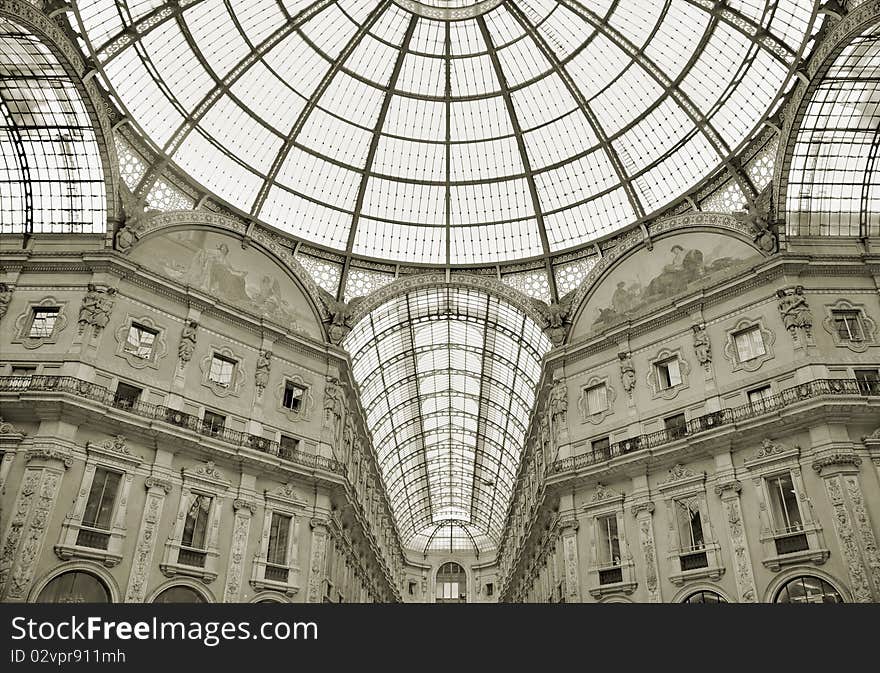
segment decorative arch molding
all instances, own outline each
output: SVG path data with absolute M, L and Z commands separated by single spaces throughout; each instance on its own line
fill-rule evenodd
M 827 582 L 838 591 L 846 603 L 854 602 L 852 596 L 847 585 L 836 577 L 814 566 L 799 565 L 790 568 L 776 575 L 768 585 L 764 593 L 763 600 L 764 603 L 774 603 L 776 595 L 785 584 L 799 576 L 815 576 Z
M 291 278 L 303 292 L 308 299 L 317 321 L 322 324 L 330 317 L 325 305 L 320 299 L 320 290 L 312 277 L 293 255 L 288 240 L 260 226 L 249 227 L 239 220 L 214 212 L 199 210 L 156 212 L 138 222 L 135 240 L 120 253 L 127 254 L 145 240 L 161 235 L 183 230 L 202 229 L 228 235 L 241 240 L 243 247 L 252 246 L 275 261 Z
M 247 602 L 253 604 L 264 602 L 281 603 L 291 603 L 292 601 L 282 593 L 275 591 L 263 591 L 257 593 Z
M 34 603 L 41 593 L 51 581 L 68 572 L 73 572 L 77 571 L 91 574 L 98 578 L 106 587 L 110 595 L 111 603 L 118 603 L 122 601 L 122 595 L 115 579 L 102 565 L 91 561 L 79 560 L 64 563 L 54 567 L 39 580 L 35 582 L 28 597 L 28 603 Z
M 167 589 L 179 586 L 185 587 L 192 590 L 204 598 L 207 603 L 216 603 L 217 601 L 209 589 L 195 580 L 178 576 L 163 583 L 156 587 L 146 598 L 145 603 L 153 603 L 158 596 Z
M 542 303 L 532 299 L 511 287 L 494 278 L 470 274 L 451 274 L 447 277 L 446 273 L 428 273 L 402 277 L 384 286 L 353 304 L 351 310 L 351 326 L 353 326 L 372 311 L 394 298 L 420 289 L 438 287 L 454 287 L 475 289 L 497 297 L 511 304 L 532 319 L 537 324 L 542 326 L 546 324 L 546 319 L 539 307 Z
M 618 265 L 643 248 L 648 250 L 652 249 L 654 241 L 684 232 L 691 233 L 701 232 L 718 233 L 736 238 L 750 245 L 756 253 L 766 257 L 771 254 L 761 249 L 755 242 L 756 232 L 752 225 L 744 218 L 729 214 L 721 213 L 691 212 L 660 220 L 651 227 L 651 238 L 647 240 L 641 230 L 633 229 L 619 237 L 617 246 L 603 252 L 603 256 L 598 260 L 581 284 L 571 293 L 570 306 L 570 317 L 573 329 L 576 325 L 589 300 L 597 288 Z M 575 331 L 570 329 L 567 341 Z
M 719 586 L 715 584 L 703 582 L 697 582 L 688 584 L 678 591 L 671 599 L 670 603 L 682 603 L 690 596 L 701 591 L 710 592 L 717 594 L 723 598 L 728 603 L 733 603 L 737 602 L 730 594 Z
M 90 76 L 91 72 L 79 50 L 59 24 L 34 5 L 24 0 L 0 0 L 0 16 L 8 18 L 32 32 L 51 50 L 82 96 L 84 105 L 92 124 L 101 158 L 104 177 L 106 208 L 108 221 L 107 230 L 108 235 L 112 233 L 112 223 L 121 216 L 121 205 L 117 188 L 120 179 L 118 162 L 110 119 L 107 113 L 107 104 L 98 86 Z
M 862 31 L 880 20 L 880 0 L 871 0 L 851 9 L 828 30 L 814 50 L 805 67 L 805 73 L 809 81 L 798 81 L 797 85 L 781 113 L 782 121 L 772 183 L 775 187 L 773 195 L 773 214 L 778 218 L 784 215 L 788 189 L 788 179 L 794 147 L 805 111 L 818 87 L 836 58 L 847 45 Z M 826 18 L 826 27 L 832 19 Z

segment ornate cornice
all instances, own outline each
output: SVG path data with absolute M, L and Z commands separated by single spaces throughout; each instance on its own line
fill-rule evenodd
M 25 456 L 28 463 L 34 460 L 58 461 L 62 463 L 66 469 L 71 467 L 73 462 L 71 453 L 67 450 L 46 445 L 39 445 L 27 450 Z
M 862 459 L 851 451 L 835 451 L 817 457 L 812 463 L 813 470 L 820 473 L 824 467 L 833 466 L 849 466 L 857 468 L 861 465 Z

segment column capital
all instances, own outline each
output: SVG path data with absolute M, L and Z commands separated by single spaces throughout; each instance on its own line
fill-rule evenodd
M 328 518 L 320 517 L 314 517 L 309 520 L 309 525 L 312 530 L 322 530 L 327 531 L 329 527 L 331 522 Z
M 237 514 L 240 510 L 243 515 L 247 513 L 249 515 L 255 514 L 256 510 L 256 504 L 248 500 L 244 499 L 236 498 L 233 502 L 233 507 Z
M 173 486 L 170 480 L 158 477 L 150 476 L 145 479 L 144 485 L 147 490 L 160 489 L 167 495 L 171 492 Z
M 852 471 L 857 471 L 861 463 L 861 458 L 851 451 L 832 451 L 819 456 L 812 462 L 812 469 L 824 477 L 827 472 Z M 824 468 L 835 468 L 831 470 L 827 470 Z
M 29 463 L 34 460 L 55 461 L 62 463 L 65 469 L 70 468 L 72 464 L 72 456 L 69 451 L 48 445 L 40 445 L 26 450 L 26 462 Z
M 631 506 L 631 513 L 637 517 L 646 514 L 648 516 L 652 515 L 655 509 L 654 503 L 649 500 L 635 503 Z
M 742 485 L 740 481 L 734 478 L 727 478 L 715 485 L 715 490 L 716 494 L 722 497 L 732 497 L 738 495 L 742 489 Z

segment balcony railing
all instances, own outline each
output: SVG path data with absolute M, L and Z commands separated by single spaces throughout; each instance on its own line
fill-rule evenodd
M 563 473 L 589 466 L 644 449 L 653 448 L 700 433 L 783 409 L 797 402 L 823 396 L 851 396 L 880 397 L 880 387 L 867 386 L 862 382 L 852 379 L 818 379 L 782 390 L 778 394 L 747 404 L 714 412 L 688 420 L 686 424 L 622 440 L 596 452 L 591 451 L 555 461 L 551 473 Z
M 17 393 L 36 392 L 66 393 L 128 412 L 144 418 L 162 421 L 203 435 L 279 457 L 285 460 L 305 466 L 342 474 L 342 465 L 334 459 L 287 448 L 272 440 L 223 427 L 212 427 L 196 416 L 161 405 L 155 405 L 118 396 L 115 391 L 74 377 L 29 375 L 0 377 L 0 392 L 13 392 Z

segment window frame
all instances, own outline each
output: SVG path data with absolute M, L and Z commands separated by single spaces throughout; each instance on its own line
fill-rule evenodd
M 877 345 L 877 323 L 868 315 L 865 305 L 841 298 L 832 304 L 825 305 L 825 317 L 823 321 L 823 328 L 830 336 L 835 347 L 846 348 L 856 353 L 864 353 L 869 347 Z M 837 325 L 836 316 L 841 313 L 848 313 L 855 316 L 861 333 L 860 339 L 842 338 Z
M 68 324 L 67 311 L 67 302 L 58 300 L 53 296 L 47 296 L 40 300 L 28 302 L 22 312 L 15 319 L 15 336 L 11 341 L 22 345 L 27 349 L 35 349 L 47 344 L 56 344 L 61 334 Z M 38 310 L 57 309 L 56 317 L 50 334 L 42 336 L 30 336 L 33 320 Z
M 646 381 L 652 393 L 652 399 L 660 398 L 670 400 L 674 398 L 683 390 L 689 387 L 689 380 L 690 366 L 685 357 L 681 348 L 672 349 L 664 348 L 649 360 L 649 370 L 646 377 Z M 672 375 L 673 370 L 677 376 Z M 671 368 L 674 362 L 675 368 Z
M 127 362 L 133 369 L 142 369 L 147 368 L 158 369 L 160 360 L 167 354 L 166 329 L 149 316 L 135 316 L 127 314 L 115 331 L 114 336 L 117 344 L 115 354 Z M 134 328 L 153 335 L 153 340 L 149 353 L 144 357 L 129 349 L 129 343 L 128 338 Z
M 605 376 L 592 376 L 580 387 L 580 394 L 577 401 L 581 422 L 596 425 L 603 423 L 607 417 L 614 413 L 614 405 L 617 396 L 615 388 L 611 384 L 609 377 Z M 605 392 L 604 398 L 605 402 L 604 408 L 593 410 L 590 404 L 590 392 L 603 387 Z
M 635 564 L 629 550 L 625 524 L 624 506 L 624 495 L 606 488 L 601 483 L 596 485 L 596 489 L 590 500 L 580 508 L 588 517 L 589 537 L 590 543 L 589 560 L 586 568 L 588 592 L 596 599 L 611 595 L 631 595 L 638 584 L 635 575 Z M 608 517 L 614 517 L 616 525 L 619 562 L 616 566 L 603 564 L 598 544 L 602 534 L 601 521 Z M 602 576 L 610 571 L 619 571 L 619 582 L 602 582 L 609 577 Z
M 732 372 L 742 371 L 751 372 L 757 371 L 763 364 L 775 357 L 773 346 L 775 342 L 775 336 L 772 331 L 765 327 L 762 318 L 743 318 L 726 330 L 726 341 L 722 353 L 724 357 L 730 364 Z M 736 337 L 756 328 L 760 335 L 764 352 L 745 360 L 740 359 L 739 349 L 736 341 Z
M 270 490 L 264 491 L 264 506 L 262 528 L 258 553 L 254 556 L 250 584 L 257 591 L 280 591 L 290 598 L 300 591 L 302 574 L 299 556 L 303 522 L 308 521 L 308 501 L 298 494 L 296 486 L 289 482 Z M 286 563 L 282 565 L 270 561 L 269 556 L 273 519 L 276 515 L 289 518 L 289 526 L 285 552 Z M 286 571 L 284 579 L 280 573 L 272 576 L 279 568 Z
M 86 447 L 86 459 L 82 478 L 72 510 L 64 519 L 55 549 L 56 555 L 63 560 L 78 558 L 95 560 L 107 567 L 113 567 L 121 562 L 123 555 L 123 545 L 128 532 L 129 521 L 127 516 L 131 485 L 144 459 L 132 453 L 123 436 L 117 436 L 101 443 L 87 442 Z M 120 474 L 119 483 L 110 515 L 110 526 L 105 530 L 100 530 L 83 523 L 94 480 L 99 469 Z M 94 532 L 107 536 L 106 549 L 79 544 L 81 531 Z

